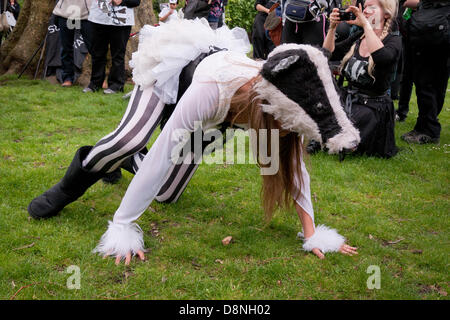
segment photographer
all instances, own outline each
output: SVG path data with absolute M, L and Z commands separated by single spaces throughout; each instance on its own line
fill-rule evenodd
M 61 45 L 62 81 L 62 87 L 69 87 L 73 84 L 75 75 L 74 54 L 74 48 L 75 30 L 79 28 L 89 52 L 90 48 L 90 43 L 89 38 L 90 34 L 89 29 L 89 20 L 88 22 L 89 9 L 92 3 L 92 0 L 59 0 L 53 11 L 55 18 L 56 25 L 58 26 Z
M 337 26 L 341 22 L 339 9 L 335 8 L 330 16 L 330 27 L 323 46 L 332 53 L 332 60 L 342 60 L 341 65 L 342 73 L 348 81 L 349 85 L 343 89 L 343 95 L 346 111 L 360 132 L 361 140 L 357 153 L 383 157 L 388 158 L 394 156 L 398 151 L 395 144 L 394 129 L 394 109 L 393 102 L 387 94 L 390 84 L 390 80 L 394 71 L 398 58 L 401 53 L 401 38 L 391 30 L 394 25 L 397 11 L 397 0 L 366 0 L 363 11 L 361 7 L 350 6 L 345 12 L 354 14 L 353 20 L 347 22 L 360 27 L 364 30 L 353 34 L 349 38 L 341 42 L 335 43 L 335 34 Z
M 112 61 L 112 65 L 109 72 L 108 81 L 108 88 L 104 90 L 104 94 L 112 94 L 123 90 L 125 82 L 125 55 L 127 43 L 131 32 L 131 28 L 134 24 L 134 13 L 133 8 L 140 5 L 140 0 L 97 0 L 92 2 L 88 19 L 91 23 L 91 47 L 90 51 L 92 58 L 92 71 L 89 85 L 82 91 L 85 93 L 99 90 L 102 86 L 105 76 L 108 48 L 110 48 Z

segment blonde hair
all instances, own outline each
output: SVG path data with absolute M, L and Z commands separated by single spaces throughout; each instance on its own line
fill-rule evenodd
M 300 163 L 302 154 L 305 154 L 300 136 L 297 133 L 291 132 L 286 135 L 279 138 L 279 155 L 274 155 L 268 154 L 269 158 L 278 157 L 279 169 L 274 175 L 262 175 L 262 203 L 265 215 L 266 222 L 270 221 L 276 208 L 275 207 L 289 209 L 293 204 L 293 197 L 296 198 L 300 195 L 300 190 L 302 174 Z M 254 84 L 262 79 L 260 74 L 249 81 L 236 92 L 232 99 L 230 109 L 235 111 L 231 123 L 232 125 L 241 114 L 246 113 L 248 120 L 249 127 L 255 129 L 257 140 L 259 136 L 259 130 L 266 129 L 269 131 L 273 129 L 280 129 L 278 123 L 271 114 L 266 113 L 262 111 L 261 104 L 268 103 L 257 98 L 257 94 L 253 87 Z M 267 137 L 267 152 L 269 153 L 271 149 L 271 143 L 277 143 L 271 140 L 270 133 Z M 270 166 L 270 164 L 264 165 L 259 162 L 259 147 L 256 151 L 256 158 L 260 167 Z M 300 181 L 295 181 L 296 176 Z
M 378 0 L 379 3 L 384 12 L 389 17 L 385 21 L 384 25 L 383 30 L 380 36 L 380 41 L 384 40 L 391 30 L 392 23 L 396 16 L 397 16 L 398 4 L 396 0 Z M 348 61 L 354 54 L 356 46 L 356 42 L 355 42 L 343 59 L 340 66 L 341 72 Z M 368 73 L 375 81 L 375 77 L 373 75 L 373 71 L 375 67 L 375 64 L 371 55 L 369 57 Z M 365 38 L 363 34 L 360 39 Z

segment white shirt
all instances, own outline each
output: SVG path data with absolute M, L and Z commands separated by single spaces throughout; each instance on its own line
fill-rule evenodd
M 160 23 L 167 23 L 174 20 L 178 20 L 179 18 L 177 11 L 178 10 L 173 10 L 172 14 L 169 15 L 165 21 L 161 21 L 160 19 Z M 159 16 L 160 18 L 165 16 L 170 10 L 171 9 L 166 7 L 162 9 L 162 10 L 159 14 Z
M 112 6 L 110 0 L 96 0 L 92 2 L 91 8 L 88 19 L 90 21 L 98 24 L 118 26 L 132 26 L 135 24 L 134 17 L 134 12 L 133 8 L 129 8 L 125 6 Z

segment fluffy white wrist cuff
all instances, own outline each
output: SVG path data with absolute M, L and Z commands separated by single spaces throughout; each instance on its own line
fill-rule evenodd
M 344 243 L 345 239 L 342 235 L 338 234 L 335 229 L 331 229 L 324 225 L 318 225 L 315 230 L 315 232 L 312 236 L 307 239 L 304 239 L 303 249 L 306 251 L 311 251 L 315 248 L 319 248 L 323 253 L 330 252 L 337 252 Z M 303 238 L 303 233 L 299 232 L 297 236 Z
M 98 245 L 93 251 L 95 253 L 99 253 L 103 255 L 107 255 L 120 256 L 124 257 L 128 253 L 136 254 L 140 250 L 144 251 L 143 232 L 137 223 L 125 224 L 120 224 L 109 221 L 109 225 L 107 230 L 102 236 Z

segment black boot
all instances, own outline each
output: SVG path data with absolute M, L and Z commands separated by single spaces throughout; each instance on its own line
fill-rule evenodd
M 78 149 L 74 157 L 63 178 L 58 183 L 41 195 L 30 202 L 28 209 L 30 216 L 36 219 L 45 218 L 49 218 L 56 215 L 66 206 L 76 200 L 85 193 L 87 189 L 105 175 L 100 172 L 92 173 L 85 171 L 82 167 L 82 162 L 92 148 L 91 146 L 85 146 Z
M 115 170 L 109 173 L 106 173 L 102 179 L 103 182 L 107 184 L 115 184 L 119 182 L 122 177 L 122 175 L 120 167 Z
M 121 164 L 120 168 L 122 168 L 127 171 L 133 174 L 136 174 L 136 172 L 135 168 L 137 168 L 134 164 L 134 159 L 133 161 L 134 155 L 125 159 Z M 141 154 L 146 155 L 148 152 L 148 150 L 145 146 L 143 149 L 139 151 Z

